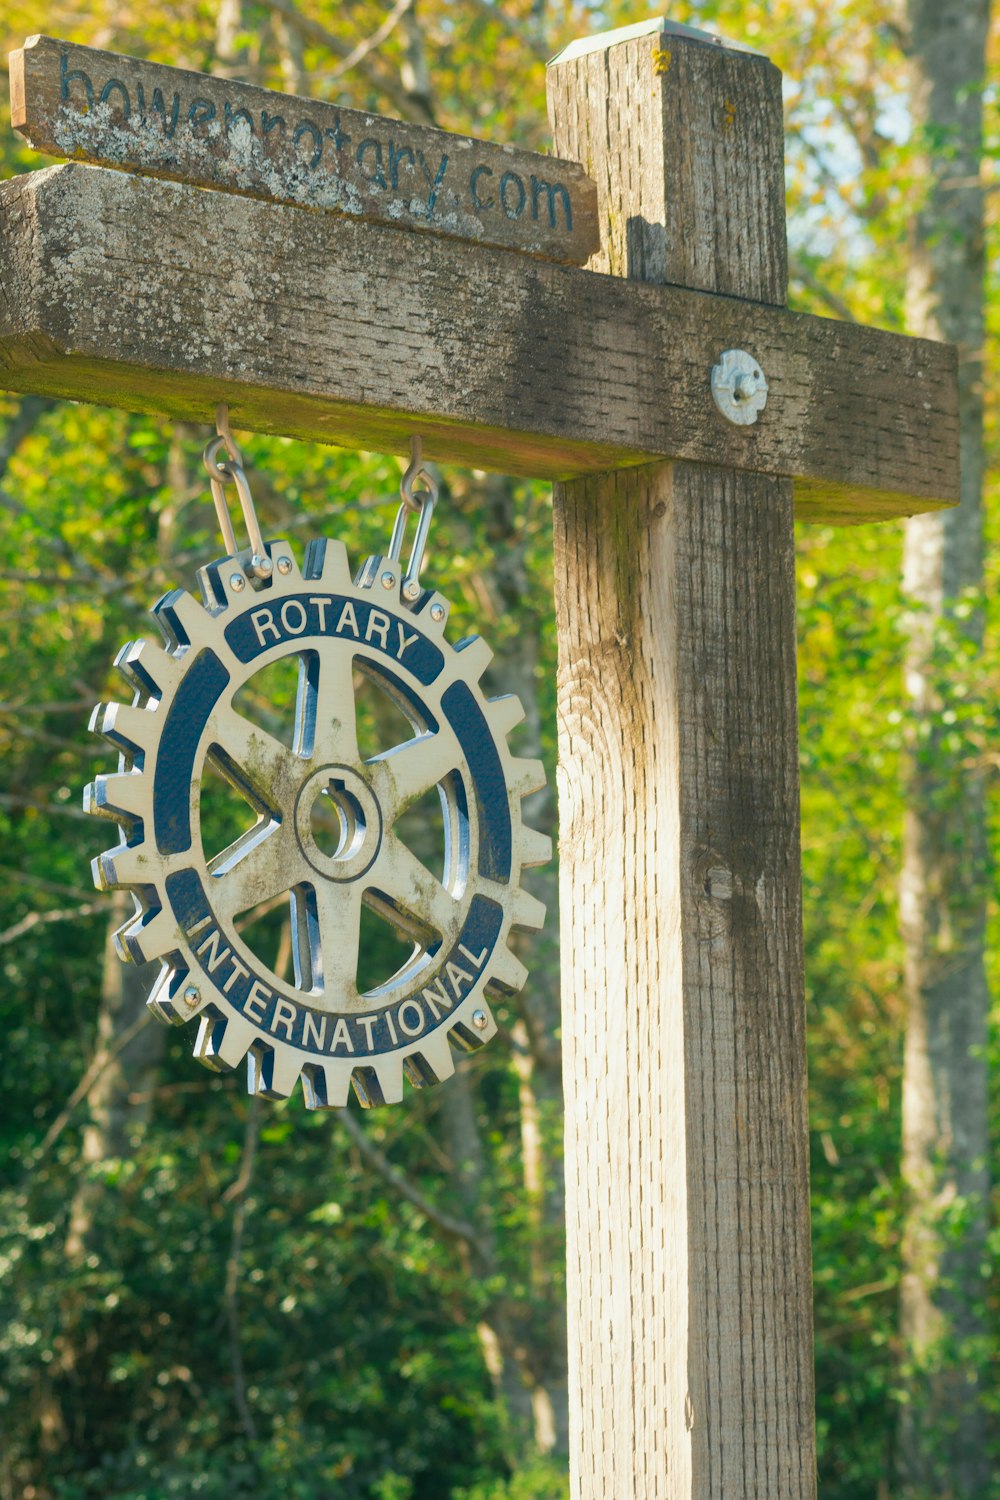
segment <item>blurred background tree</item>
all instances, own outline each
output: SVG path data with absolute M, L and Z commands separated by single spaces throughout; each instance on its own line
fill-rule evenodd
M 192 1495 L 286 1500 L 551 1500 L 567 1494 L 555 872 L 538 872 L 533 887 L 550 905 L 549 932 L 531 944 L 528 988 L 501 1012 L 502 1037 L 447 1084 L 390 1111 L 327 1117 L 247 1100 L 240 1076 L 202 1075 L 190 1061 L 191 1036 L 146 1024 L 143 976 L 106 958 L 113 903 L 89 891 L 88 859 L 112 840 L 78 810 L 80 788 L 110 757 L 84 730 L 91 705 L 123 692 L 109 666 L 121 641 L 148 632 L 147 606 L 219 550 L 199 457 L 205 432 L 114 412 L 0 395 L 0 609 L 8 648 L 0 665 L 0 957 L 3 963 L 5 1146 L 0 1213 L 0 1500 L 149 1500 Z M 987 1013 L 997 977 L 995 845 L 998 694 L 995 398 L 984 384 L 998 324 L 994 177 L 998 127 L 987 0 L 704 1 L 673 5 L 671 16 L 765 50 L 785 72 L 792 288 L 797 307 L 959 340 L 962 349 L 966 502 L 961 513 L 909 528 L 900 527 L 799 528 L 800 676 L 821 1492 L 825 1500 L 997 1500 L 998 1237 L 987 1168 L 1000 1121 L 986 1078 L 999 1046 Z M 560 0 L 399 0 L 399 4 L 186 0 L 153 12 L 126 4 L 57 2 L 45 15 L 9 0 L 2 20 L 7 50 L 35 30 L 545 150 L 544 59 L 571 38 L 642 18 L 633 9 Z M 455 604 L 454 635 L 479 627 L 497 651 L 492 688 L 518 692 L 528 711 L 517 748 L 554 764 L 554 667 L 548 495 L 542 487 L 446 468 L 429 569 Z M 270 535 L 341 535 L 356 562 L 385 543 L 401 470 L 397 460 L 247 436 L 252 484 Z M 43 165 L 10 132 L 4 110 L 0 149 L 3 176 Z M 373 699 L 362 726 L 373 747 L 389 731 Z M 527 809 L 535 825 L 555 828 L 551 790 Z M 278 681 L 261 712 L 288 709 Z M 283 961 L 281 921 L 272 920 L 275 963 Z

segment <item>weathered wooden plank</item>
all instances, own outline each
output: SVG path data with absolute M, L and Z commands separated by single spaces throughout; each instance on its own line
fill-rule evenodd
M 50 154 L 247 195 L 494 245 L 561 262 L 580 264 L 599 247 L 595 186 L 578 165 L 507 146 L 335 106 L 318 100 L 286 95 L 247 84 L 71 44 L 46 36 L 34 36 L 10 56 L 12 122 L 33 147 Z
M 791 487 L 786 480 L 678 461 L 557 484 L 554 491 L 559 678 L 560 828 L 572 1481 L 573 1500 L 808 1500 L 815 1492 L 807 1127 L 799 864 L 794 565 Z M 781 303 L 785 294 L 781 77 L 767 61 L 657 28 L 553 64 L 548 77 L 557 148 L 592 162 L 614 222 L 632 226 L 606 246 L 606 267 L 621 276 L 683 279 L 697 286 Z
M 875 519 L 953 504 L 958 490 L 954 349 L 727 296 L 634 282 L 498 251 L 72 164 L 12 180 L 0 187 L 0 386 L 209 421 L 218 399 L 228 399 L 237 425 L 355 447 L 405 452 L 415 427 L 425 434 L 428 455 L 516 474 L 560 478 L 672 456 L 795 478 L 798 516 L 837 522 Z M 735 428 L 715 409 L 708 376 L 723 349 L 746 348 L 760 361 L 771 389 L 757 425 Z

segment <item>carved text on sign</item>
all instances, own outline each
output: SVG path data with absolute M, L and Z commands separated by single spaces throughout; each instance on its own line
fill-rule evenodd
M 314 208 L 490 243 L 556 260 L 581 263 L 597 248 L 596 190 L 576 164 L 210 76 L 37 37 L 10 56 L 13 125 L 37 148 L 58 155 Z

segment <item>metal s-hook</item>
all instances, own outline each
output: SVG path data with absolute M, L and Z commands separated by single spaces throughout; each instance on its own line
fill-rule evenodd
M 400 562 L 409 513 L 417 513 L 419 517 L 415 536 L 402 586 L 403 597 L 412 603 L 420 594 L 419 578 L 431 522 L 440 487 L 433 475 L 424 465 L 422 455 L 422 440 L 417 434 L 411 438 L 411 459 L 399 485 L 402 503 L 396 517 L 387 556 L 390 561 Z M 422 480 L 425 488 L 418 490 L 414 486 Z
M 216 412 L 217 436 L 209 441 L 204 450 L 203 459 L 207 471 L 219 526 L 229 556 L 236 556 L 239 550 L 225 494 L 226 482 L 235 484 L 252 555 L 246 569 L 258 578 L 267 578 L 272 572 L 271 558 L 266 553 L 249 483 L 243 465 L 242 454 L 231 433 L 227 405 L 220 402 Z M 219 457 L 224 448 L 226 455 L 225 461 Z

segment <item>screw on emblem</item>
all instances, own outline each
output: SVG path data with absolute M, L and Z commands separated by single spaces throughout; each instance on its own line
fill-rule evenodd
M 756 422 L 767 401 L 768 385 L 758 362 L 747 351 L 730 349 L 724 352 L 711 372 L 711 389 L 717 407 L 728 420 L 737 425 L 750 425 Z

